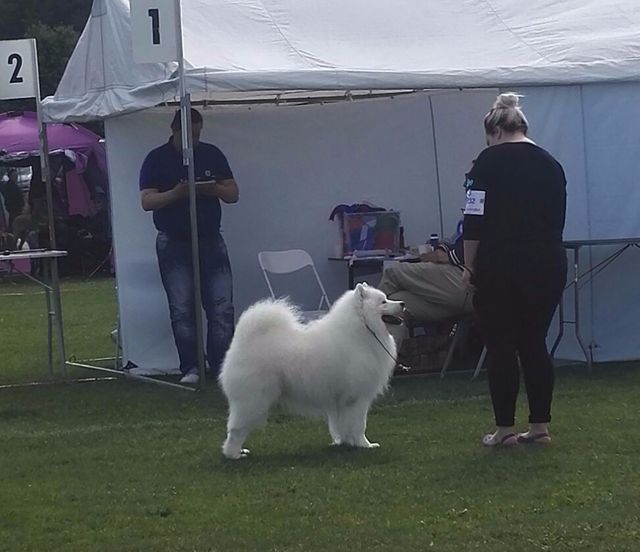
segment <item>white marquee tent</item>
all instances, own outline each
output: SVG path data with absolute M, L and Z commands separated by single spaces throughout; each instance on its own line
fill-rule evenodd
M 293 0 L 183 0 L 183 32 L 188 86 L 194 100 L 205 101 L 204 139 L 218 144 L 228 156 L 241 190 L 241 202 L 224 208 L 223 229 L 230 250 L 238 311 L 266 293 L 255 259 L 258 250 L 300 247 L 310 250 L 333 297 L 346 287 L 345 266 L 325 260 L 334 252 L 335 234 L 327 218 L 334 205 L 365 200 L 401 210 L 408 242 L 416 243 L 433 231 L 449 232 L 460 215 L 463 173 L 483 146 L 481 119 L 499 88 L 521 91 L 533 138 L 557 156 L 565 167 L 570 185 L 566 239 L 640 237 L 640 188 L 636 183 L 637 136 L 640 129 L 640 10 L 636 0 L 532 0 L 524 4 L 510 0 L 401 0 L 386 3 L 367 0 L 326 0 L 312 3 Z M 51 121 L 106 119 L 121 323 L 125 358 L 149 370 L 169 371 L 176 366 L 166 306 L 156 267 L 151 219 L 138 207 L 137 172 L 146 153 L 166 139 L 172 109 L 161 105 L 178 99 L 177 64 L 135 64 L 132 53 L 128 0 L 95 0 L 91 16 L 54 97 L 45 100 L 46 117 Z M 636 251 L 629 251 L 582 290 L 585 336 L 598 360 L 640 358 L 635 321 L 640 317 L 640 294 L 635 283 L 640 261 Z M 611 253 L 609 248 L 592 248 L 584 271 Z M 566 339 L 559 356 L 579 358 L 575 343 Z

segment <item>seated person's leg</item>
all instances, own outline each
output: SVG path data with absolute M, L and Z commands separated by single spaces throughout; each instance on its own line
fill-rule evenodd
M 405 289 L 402 276 L 403 271 L 401 262 L 395 262 L 385 267 L 380 281 L 377 286 L 378 289 L 384 292 L 387 296 L 400 290 Z
M 401 290 L 388 295 L 388 298 L 395 301 L 403 301 L 405 304 L 405 312 L 412 320 L 419 321 L 423 321 L 427 322 L 440 320 L 446 316 L 446 313 L 443 317 L 443 309 L 438 305 L 430 303 L 423 298 L 408 290 Z
M 413 319 L 423 322 L 437 321 L 442 319 L 471 313 L 473 309 L 471 298 L 462 279 L 462 269 L 449 264 L 427 263 L 399 263 L 386 268 L 378 287 L 392 299 L 404 301 L 406 309 Z

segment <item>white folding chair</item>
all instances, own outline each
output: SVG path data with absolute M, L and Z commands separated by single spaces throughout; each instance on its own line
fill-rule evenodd
M 314 275 L 321 294 L 318 309 L 311 311 L 302 311 L 305 320 L 312 320 L 320 317 L 325 314 L 331 305 L 323 285 L 318 274 L 311 257 L 306 251 L 298 249 L 293 250 L 275 251 L 263 251 L 258 253 L 258 261 L 262 271 L 270 293 L 271 297 L 275 299 L 277 298 L 271 282 L 269 278 L 269 274 L 287 274 L 292 273 L 307 267 L 310 267 Z

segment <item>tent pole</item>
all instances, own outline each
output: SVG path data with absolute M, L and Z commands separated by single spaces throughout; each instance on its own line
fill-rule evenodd
M 176 0 L 176 8 L 177 34 L 179 70 L 181 119 L 183 158 L 183 164 L 187 166 L 188 170 L 189 204 L 190 216 L 194 297 L 194 302 L 197 348 L 197 355 L 199 378 L 198 389 L 204 389 L 205 383 L 204 336 L 202 317 L 199 241 L 197 217 L 194 160 L 192 132 L 191 107 L 191 98 L 187 90 L 184 69 L 184 58 L 181 16 L 181 0 Z
M 47 208 L 49 235 L 49 249 L 55 250 L 57 246 L 53 205 L 53 195 L 49 161 L 49 152 L 47 130 L 42 118 L 41 99 L 37 53 L 35 39 L 33 39 L 33 60 L 35 75 L 36 109 L 40 149 L 41 177 L 45 185 L 47 201 Z M 63 329 L 62 310 L 59 282 L 58 259 L 54 257 L 50 261 L 50 280 L 49 284 L 53 292 L 53 310 L 55 315 L 58 344 L 58 352 L 60 356 L 62 376 L 66 376 L 66 356 Z
M 129 379 L 141 381 L 161 386 L 180 389 L 192 392 L 196 390 L 191 387 L 170 382 L 146 376 L 136 374 L 132 374 L 127 371 L 121 370 L 113 370 L 115 369 L 89 364 L 86 362 L 82 362 L 68 361 L 67 364 L 72 367 L 76 367 L 89 369 L 115 375 Z
M 442 204 L 441 181 L 440 174 L 438 150 L 436 131 L 435 125 L 436 127 L 432 97 L 430 93 L 428 96 L 429 107 L 432 129 L 432 134 L 435 166 L 438 203 L 438 208 L 440 228 L 440 238 L 444 239 L 444 218 Z
M 42 120 L 40 91 L 39 82 L 39 73 L 37 61 L 37 53 L 35 53 L 36 60 L 34 64 L 36 76 L 36 109 L 38 128 L 40 151 L 41 180 L 44 184 L 46 192 L 48 216 L 49 240 L 49 245 L 50 249 L 56 249 L 56 240 L 54 219 L 53 206 L 53 198 L 51 176 L 50 172 L 48 140 L 46 126 Z M 34 51 L 36 47 L 34 43 Z

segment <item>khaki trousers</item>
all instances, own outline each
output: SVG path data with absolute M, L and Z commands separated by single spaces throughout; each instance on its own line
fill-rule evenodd
M 453 265 L 428 262 L 411 263 L 405 262 L 400 262 L 387 266 L 377 287 L 391 299 L 405 302 L 405 308 L 413 320 L 420 322 L 433 322 L 473 313 L 472 297 L 463 281 L 463 273 L 462 269 Z M 406 326 L 392 327 L 394 335 L 399 342 L 406 337 Z M 400 329 L 399 333 L 404 335 L 395 335 L 396 328 Z

